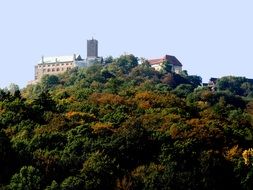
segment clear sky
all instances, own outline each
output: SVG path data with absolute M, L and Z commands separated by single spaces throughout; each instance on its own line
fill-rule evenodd
M 29 80 L 34 80 L 34 66 L 42 56 L 71 55 L 75 52 L 86 58 L 86 40 L 93 37 L 99 41 L 99 55 L 117 57 L 124 53 L 131 53 L 138 57 L 153 58 L 160 57 L 166 54 L 174 55 L 183 63 L 183 69 L 187 69 L 189 74 L 199 74 L 205 82 L 211 77 L 219 77 L 227 75 L 245 76 L 253 79 L 253 51 L 253 0 L 247 0 L 131 0 L 19 0 L 1 0 L 0 5 L 0 23 L 1 27 L 0 38 L 0 89 L 12 83 L 18 84 L 21 88 L 25 86 Z

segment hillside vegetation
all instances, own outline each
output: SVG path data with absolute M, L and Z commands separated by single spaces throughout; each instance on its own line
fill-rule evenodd
M 221 189 L 253 189 L 253 133 L 252 119 L 253 109 L 253 86 L 248 80 L 242 77 L 224 77 L 218 80 L 217 89 L 215 93 L 206 87 L 201 87 L 201 76 L 189 76 L 185 70 L 180 76 L 165 69 L 159 72 L 150 67 L 146 61 L 139 65 L 137 59 L 132 55 L 125 55 L 115 59 L 108 57 L 105 61 L 106 65 L 96 64 L 86 69 L 73 69 L 59 76 L 44 76 L 40 84 L 28 86 L 20 92 L 16 90 L 0 90 L 0 189 L 21 190 L 66 190 L 117 189 L 121 190 L 142 189 L 150 190 Z

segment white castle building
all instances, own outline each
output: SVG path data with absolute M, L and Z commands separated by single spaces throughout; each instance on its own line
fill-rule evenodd
M 74 54 L 69 56 L 62 56 L 46 57 L 42 56 L 42 57 L 39 61 L 35 67 L 35 80 L 34 80 L 28 83 L 30 84 L 35 84 L 39 82 L 44 75 L 57 75 L 65 72 L 75 67 L 86 67 L 91 65 L 96 62 L 102 62 L 102 57 L 98 57 L 98 41 L 94 39 L 90 40 L 87 40 L 87 57 L 88 58 L 84 59 L 78 54 Z
M 82 59 L 80 55 L 77 55 L 75 54 L 71 56 L 62 56 L 50 57 L 46 57 L 42 56 L 42 57 L 38 63 L 35 67 L 35 81 L 40 81 L 43 76 L 46 75 L 55 75 L 60 74 L 75 67 L 82 67 L 86 66 L 86 61 Z

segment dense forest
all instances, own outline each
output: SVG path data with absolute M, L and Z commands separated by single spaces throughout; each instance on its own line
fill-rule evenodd
M 184 71 L 180 74 L 171 73 L 167 62 L 161 71 L 155 71 L 144 59 L 142 64 L 138 64 L 138 59 L 132 55 L 123 55 L 118 58 L 107 57 L 103 64 L 97 63 L 87 68 L 73 69 L 59 76 L 49 75 L 43 77 L 40 83 L 18 90 L 14 84 L 8 90 L 0 89 L 0 189 L 7 190 L 75 190 L 108 189 L 131 190 L 135 189 L 158 190 L 185 190 L 208 189 L 212 190 L 227 189 L 246 190 L 253 189 L 253 86 L 249 79 L 242 77 L 223 77 L 218 80 L 215 91 L 201 85 L 201 77 L 189 75 Z

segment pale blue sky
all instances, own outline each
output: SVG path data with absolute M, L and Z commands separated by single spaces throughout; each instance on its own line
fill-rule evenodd
M 220 77 L 226 75 L 246 76 L 253 79 L 252 59 L 253 41 L 253 0 L 247 0 L 130 0 L 21 0 L 1 0 L 0 5 L 0 20 L 1 30 L 0 37 L 1 63 L 0 74 L 0 89 L 11 83 L 15 83 L 22 87 L 26 85 L 28 81 L 34 79 L 34 66 L 41 56 L 68 55 L 79 53 L 86 58 L 86 40 L 95 37 L 99 42 L 99 55 L 116 57 L 124 53 L 131 53 L 139 57 L 152 58 L 160 57 L 166 54 L 175 55 L 182 63 L 189 74 L 199 74 L 205 82 L 211 77 Z

